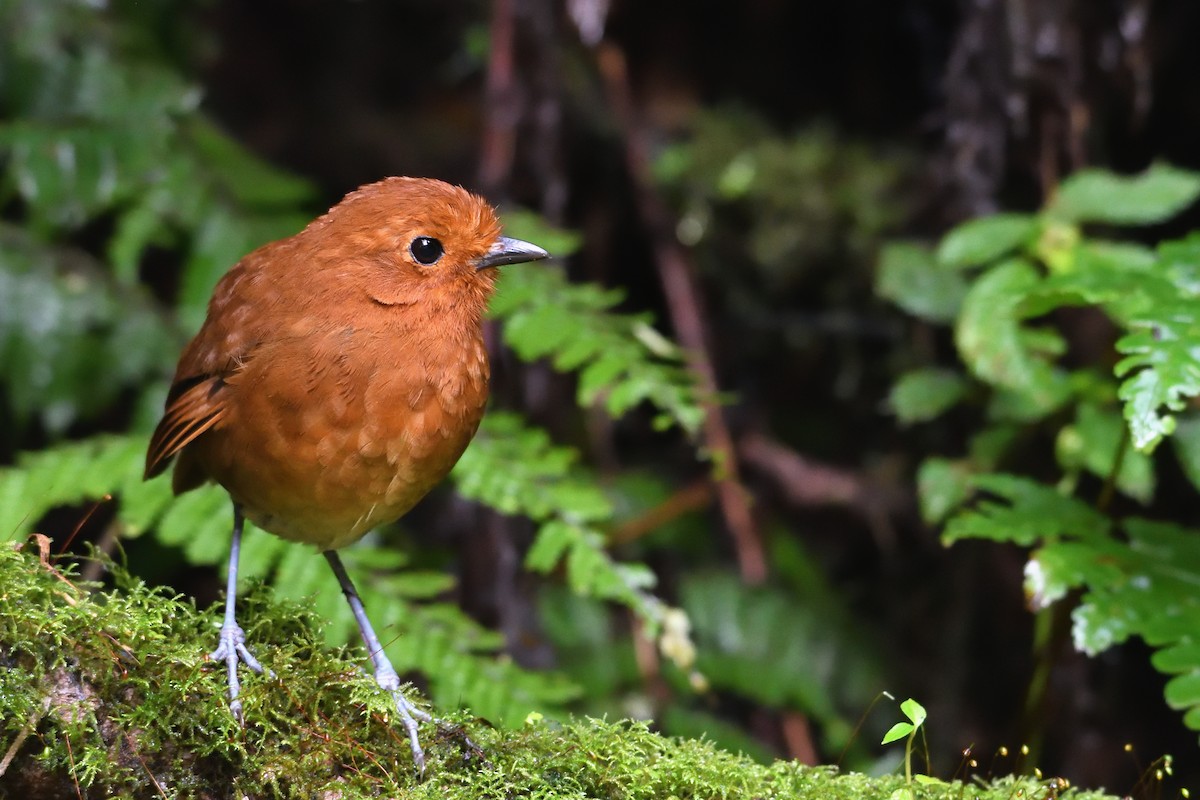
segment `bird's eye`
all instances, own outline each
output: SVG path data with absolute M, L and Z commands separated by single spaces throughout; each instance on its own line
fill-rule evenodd
M 413 257 L 420 265 L 431 265 L 440 259 L 444 252 L 441 242 L 435 238 L 422 236 L 413 240 L 410 246 L 410 251 Z

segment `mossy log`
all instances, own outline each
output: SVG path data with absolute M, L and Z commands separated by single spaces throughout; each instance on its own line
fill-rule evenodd
M 423 776 L 416 773 L 406 741 L 390 717 L 391 703 L 349 653 L 324 648 L 317 622 L 300 607 L 280 602 L 262 587 L 247 593 L 241 613 L 260 658 L 275 676 L 245 675 L 245 726 L 239 726 L 227 709 L 224 671 L 204 658 L 219 620 L 217 610 L 199 612 L 190 600 L 146 585 L 114 566 L 110 590 L 84 585 L 48 558 L 45 540 L 35 538 L 22 547 L 0 546 L 0 796 L 15 798 L 337 798 L 642 798 L 895 798 L 1097 798 L 1103 795 L 1066 789 L 1060 781 L 1010 777 L 992 784 L 906 783 L 902 776 L 875 778 L 782 761 L 766 766 L 701 741 L 664 738 L 638 722 L 532 720 L 518 730 L 499 729 L 461 712 L 449 713 L 442 727 L 423 726 L 428 765 Z

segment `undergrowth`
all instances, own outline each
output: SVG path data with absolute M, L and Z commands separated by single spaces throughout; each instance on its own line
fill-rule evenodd
M 1200 231 L 1150 247 L 1127 229 L 1162 224 L 1200 200 L 1200 173 L 1159 164 L 1131 177 L 1093 168 L 1071 175 L 1038 213 L 1003 213 L 971 220 L 950 231 L 935 249 L 908 243 L 894 245 L 883 254 L 877 291 L 928 324 L 952 326 L 958 361 L 952 367 L 924 364 L 903 374 L 892 392 L 891 403 L 902 424 L 926 423 L 957 413 L 974 424 L 965 453 L 927 457 L 917 474 L 923 515 L 930 524 L 945 524 L 945 541 L 982 537 L 1030 548 L 1025 574 L 1025 590 L 1034 609 L 1069 603 L 1075 648 L 1094 655 L 1137 636 L 1153 649 L 1152 666 L 1169 677 L 1164 696 L 1190 729 L 1200 731 L 1200 534 L 1177 508 L 1165 519 L 1154 503 L 1161 476 L 1178 471 L 1200 489 L 1200 419 L 1194 399 L 1200 394 Z M 1154 451 L 1169 442 L 1175 465 Z

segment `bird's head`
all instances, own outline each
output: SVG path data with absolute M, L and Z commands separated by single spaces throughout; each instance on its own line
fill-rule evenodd
M 550 254 L 536 245 L 502 236 L 500 224 L 490 203 L 460 187 L 433 179 L 393 177 L 361 187 L 347 196 L 305 231 L 329 243 L 338 250 L 334 258 L 376 304 L 388 305 L 468 306 L 481 312 L 493 290 L 498 266 L 546 259 Z

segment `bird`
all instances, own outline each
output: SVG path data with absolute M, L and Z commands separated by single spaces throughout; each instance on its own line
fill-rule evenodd
M 315 546 L 328 561 L 353 612 L 380 687 L 391 694 L 419 771 L 425 765 L 416 722 L 434 719 L 407 699 L 337 552 L 380 525 L 399 519 L 449 473 L 477 431 L 488 398 L 489 366 L 481 324 L 501 266 L 547 259 L 549 252 L 529 242 L 503 236 L 495 210 L 486 200 L 460 187 L 430 178 L 391 177 L 359 187 L 295 235 L 263 245 L 238 261 L 216 284 L 201 329 L 182 351 L 160 420 L 147 449 L 144 478 L 151 479 L 174 465 L 171 485 L 176 495 L 213 481 L 229 492 L 234 508 L 224 614 L 217 647 L 208 657 L 226 666 L 230 710 L 243 723 L 238 664 L 263 673 L 235 616 L 237 568 L 245 520 L 278 537 Z

